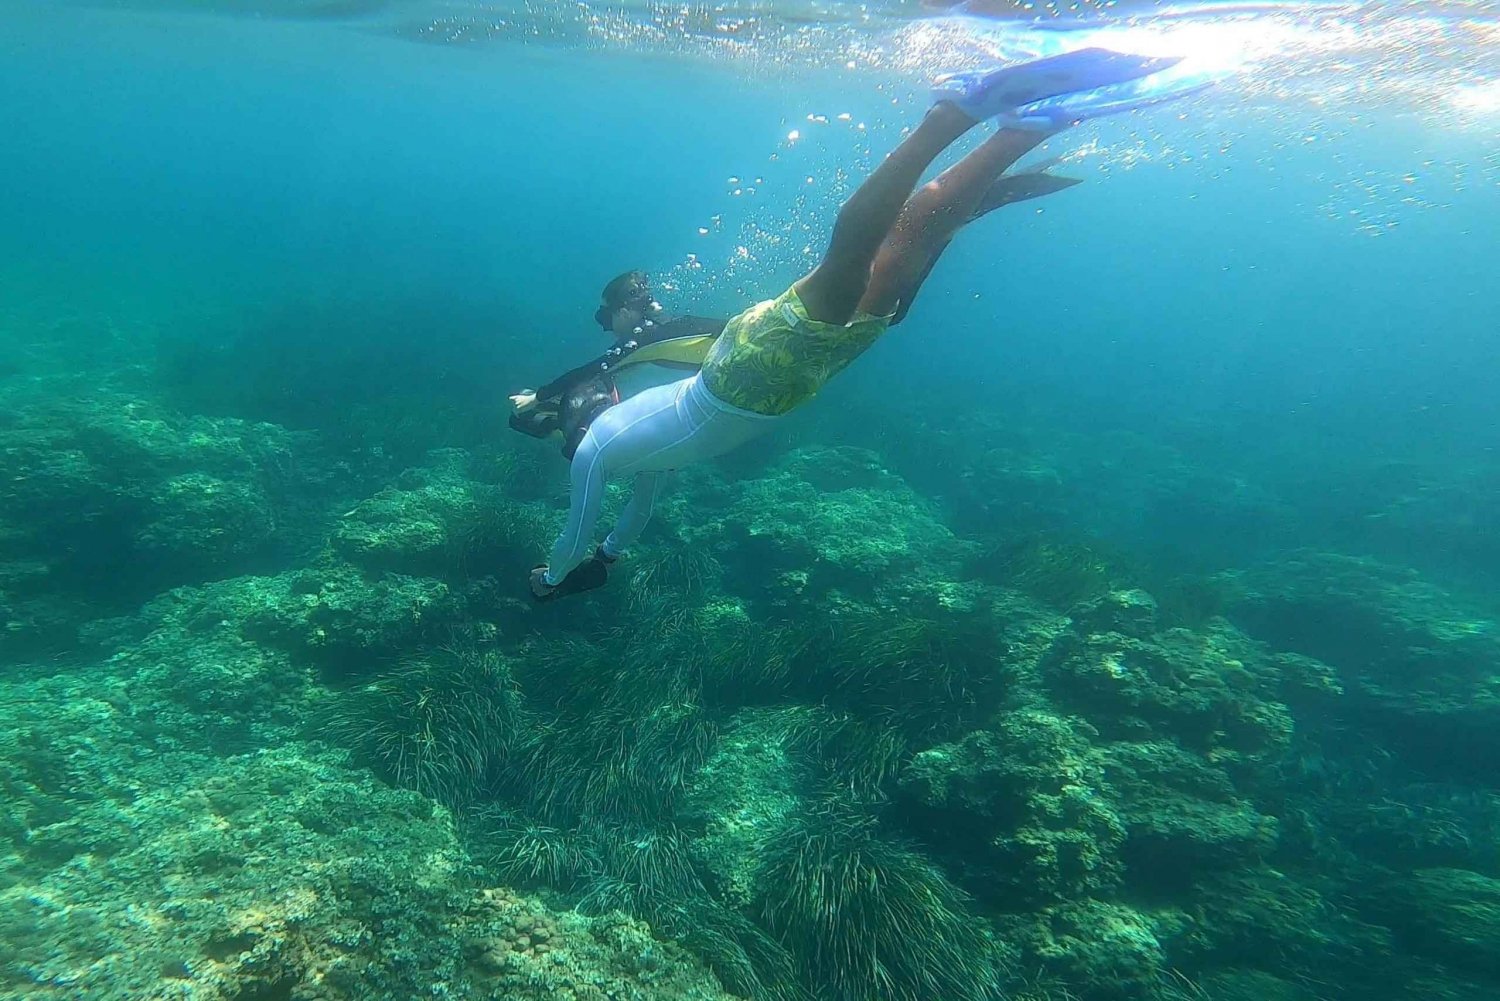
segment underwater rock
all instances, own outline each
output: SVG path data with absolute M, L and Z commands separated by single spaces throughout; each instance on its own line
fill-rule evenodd
M 411 794 L 382 789 L 362 775 L 289 747 L 237 760 L 179 757 L 176 775 L 136 768 L 156 781 L 125 792 L 83 781 L 93 796 L 66 823 L 76 845 L 71 861 L 32 854 L 0 897 L 0 935 L 7 943 L 3 997 L 122 999 L 166 996 L 190 989 L 202 997 L 287 996 L 311 983 L 365 982 L 417 993 L 422 982 L 442 973 L 444 941 L 433 933 L 454 889 L 463 858 L 448 825 L 435 818 L 433 805 Z
M 156 486 L 150 496 L 149 522 L 136 534 L 137 547 L 149 557 L 179 560 L 195 555 L 217 562 L 223 562 L 258 551 L 269 541 L 275 528 L 274 517 L 264 492 L 253 483 L 228 481 L 202 473 L 195 472 L 173 477 Z
M 555 524 L 555 516 L 544 506 L 512 500 L 501 487 L 470 479 L 471 456 L 461 450 L 447 449 L 429 453 L 427 465 L 405 471 L 394 485 L 359 503 L 341 518 L 330 541 L 333 551 L 362 569 L 442 576 L 491 573 L 510 565 L 530 565 L 525 561 L 542 552 Z
M 1279 821 L 1256 803 L 1259 792 L 1269 787 L 1291 735 L 1291 714 L 1270 695 L 1281 683 L 1276 662 L 1221 621 L 1198 633 L 1183 629 L 1154 631 L 1155 605 L 1144 592 L 1115 592 L 1079 608 L 1070 627 L 1037 634 L 1051 645 L 1020 649 L 1009 694 L 1019 707 L 998 712 L 988 724 L 961 739 L 917 752 L 899 774 L 905 816 L 981 899 L 1014 911 L 1018 905 L 1045 909 L 1087 899 L 1112 907 L 1115 894 L 1128 892 L 1166 901 L 1190 893 L 1195 878 L 1256 866 L 1278 846 Z M 1144 983 L 1155 959 L 1130 976 Z
M 273 425 L 176 415 L 145 401 L 104 391 L 83 400 L 53 400 L 32 404 L 0 432 L 0 445 L 11 473 L 0 490 L 0 520 L 27 525 L 27 542 L 42 549 L 69 543 L 84 525 L 107 531 L 181 518 L 183 524 L 208 528 L 214 512 L 258 510 L 251 524 L 271 521 L 267 487 L 285 487 L 306 440 Z M 146 539 L 150 546 L 186 550 L 189 544 L 173 545 L 169 526 Z M 132 547 L 130 534 L 102 538 L 116 543 L 116 551 Z M 216 543 L 205 556 L 213 559 L 228 551 Z M 252 536 L 241 548 L 249 548 L 264 540 L 264 532 Z
M 607 1001 L 623 997 L 640 1001 L 732 1001 L 700 963 L 679 946 L 654 936 L 651 928 L 618 912 L 591 918 L 575 912 L 553 912 L 536 899 L 524 897 L 502 888 L 487 888 L 477 891 L 451 927 L 462 931 L 472 989 L 454 997 L 511 1001 Z
M 246 602 L 230 620 L 242 622 L 247 635 L 286 645 L 318 662 L 344 670 L 365 671 L 446 625 L 457 624 L 460 616 L 447 586 L 436 580 L 390 573 L 369 578 L 337 563 L 323 565 L 270 578 L 247 578 L 245 590 L 233 597 Z
M 1158 631 L 1158 603 L 1149 593 L 1138 589 L 1117 589 L 1099 597 L 1082 603 L 1069 611 L 1069 615 L 1078 631 L 1088 634 L 1111 632 L 1138 639 L 1147 639 Z
M 0 686 L 0 890 L 16 885 L 40 868 L 62 865 L 81 852 L 106 851 L 112 845 L 129 841 L 129 827 L 98 822 L 79 828 L 76 818 L 98 800 L 133 799 L 152 767 L 176 767 L 184 756 L 161 752 L 136 733 L 118 680 L 58 675 L 30 680 L 8 679 Z
M 96 623 L 87 633 L 96 643 L 121 645 L 138 642 L 155 632 L 154 645 L 175 644 L 178 652 L 162 655 L 185 663 L 195 658 L 211 664 L 214 654 L 195 650 L 195 644 L 211 649 L 246 642 L 291 654 L 299 667 L 314 665 L 342 673 L 367 674 L 418 645 L 425 638 L 456 627 L 463 621 L 459 604 L 448 587 L 440 581 L 391 573 L 367 576 L 345 564 L 325 559 L 306 568 L 270 576 L 239 577 L 211 584 L 173 589 L 147 604 L 136 616 Z
M 94 386 L 86 396 L 50 396 L 41 389 L 0 394 L 14 409 L 0 429 L 0 457 L 7 473 L 0 482 L 0 540 L 10 560 L 44 565 L 46 575 L 32 575 L 33 592 L 3 600 L 28 605 L 7 617 L 38 646 L 66 647 L 90 603 L 94 614 L 118 614 L 161 588 L 249 570 L 266 557 L 300 547 L 336 491 L 316 445 L 308 438 L 273 425 L 178 415 L 142 398 Z M 60 622 L 53 617 L 71 606 L 80 611 Z M 50 595 L 59 600 L 49 609 L 36 603 Z
M 1145 997 L 1168 968 L 1166 957 L 1151 920 L 1144 914 L 1125 905 L 1088 899 L 1080 899 L 1048 907 L 1028 915 L 1000 919 L 1001 934 L 1020 945 L 1027 957 L 1067 984 L 1085 985 L 1089 997 Z
M 1500 620 L 1495 609 L 1442 590 L 1412 571 L 1353 557 L 1308 553 L 1242 575 L 1243 593 L 1230 614 L 1236 623 L 1273 649 L 1308 656 L 1332 667 L 1343 694 L 1338 711 L 1373 734 L 1373 742 L 1400 753 L 1446 780 L 1467 776 L 1493 777 L 1492 763 L 1500 758 Z
M 984 888 L 976 892 L 1007 904 L 1068 899 L 1111 890 L 1121 879 L 1119 850 L 1127 832 L 1112 802 L 1101 763 L 1088 742 L 1093 730 L 1084 722 L 1033 710 L 1003 713 L 989 729 L 973 732 L 958 742 L 925 750 L 915 755 L 900 775 L 901 790 L 931 812 L 918 822 L 929 831 L 928 837 L 972 870 L 966 883 Z
M 813 448 L 796 450 L 765 476 L 732 484 L 726 502 L 703 509 L 724 511 L 721 517 L 681 530 L 688 544 L 711 547 L 724 561 L 755 570 L 741 579 L 746 587 L 763 591 L 774 601 L 793 603 L 810 601 L 833 590 L 867 595 L 882 579 L 916 571 L 929 578 L 955 580 L 970 546 L 957 538 L 938 518 L 932 505 L 898 478 L 880 468 L 866 451 L 846 448 Z
M 799 789 L 804 788 L 811 771 L 796 755 L 796 741 L 822 722 L 817 712 L 808 706 L 771 710 L 744 710 L 725 728 L 714 752 L 692 777 L 679 814 L 680 820 L 702 830 L 691 842 L 692 855 L 712 876 L 720 898 L 733 906 L 748 907 L 754 895 L 760 843 L 805 805 Z
M 442 995 L 460 999 L 727 999 L 709 974 L 679 948 L 654 938 L 647 928 L 620 915 L 596 919 L 560 913 L 506 891 L 469 889 L 465 858 L 446 812 L 413 793 L 391 790 L 298 744 L 232 759 L 178 757 L 176 771 L 156 771 L 151 784 L 129 788 L 81 780 L 86 799 L 62 822 L 33 809 L 25 818 L 36 836 L 19 864 L 6 865 L 0 891 L 0 938 L 8 944 L 0 968 L 0 998 L 133 1000 L 146 997 L 314 997 L 333 1001 Z M 62 826 L 74 845 L 61 849 Z
M 1117 742 L 1102 750 L 1103 771 L 1115 794 L 1116 811 L 1129 835 L 1122 850 L 1130 882 L 1160 888 L 1186 882 L 1196 873 L 1254 864 L 1277 846 L 1278 820 L 1261 812 L 1237 790 L 1226 772 L 1167 741 L 1138 743 Z
M 1060 704 L 1085 716 L 1109 737 L 1137 739 L 1166 735 L 1187 747 L 1220 760 L 1277 754 L 1289 743 L 1293 722 L 1287 707 L 1273 697 L 1282 682 L 1273 664 L 1256 645 L 1222 621 L 1198 631 L 1177 628 L 1146 635 L 1091 630 L 1088 623 L 1099 616 L 1093 605 L 1085 616 L 1057 641 L 1042 665 L 1043 675 Z M 1142 625 L 1144 610 L 1126 613 L 1132 629 Z M 1153 607 L 1133 598 L 1124 607 L 1142 610 Z M 1111 613 L 1107 621 L 1119 624 L 1118 614 Z
M 273 744 L 304 727 L 304 717 L 313 699 L 311 670 L 282 651 L 245 638 L 231 622 L 193 622 L 169 615 L 139 641 L 126 646 L 110 658 L 105 668 L 121 676 L 132 715 L 138 717 L 140 730 L 151 733 L 154 742 L 229 753 Z

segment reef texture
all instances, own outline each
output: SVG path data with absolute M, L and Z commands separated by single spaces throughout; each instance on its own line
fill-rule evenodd
M 685 471 L 643 545 L 612 568 L 608 588 L 547 607 L 529 603 L 520 581 L 561 520 L 563 467 L 531 440 L 444 442 L 445 424 L 410 468 L 317 427 L 292 431 L 245 416 L 192 416 L 135 375 L 72 395 L 62 383 L 10 377 L 0 429 L 0 614 L 6 653 L 0 681 L 0 998 L 181 999 L 818 999 L 822 1001 L 1479 999 L 1500 993 L 1500 639 L 1492 600 L 1392 561 L 1281 546 L 1231 570 L 1186 577 L 1067 529 L 1083 454 L 981 426 L 963 450 L 935 433 L 924 490 L 895 471 L 917 461 L 897 433 L 886 456 L 852 444 L 784 443 L 766 463 Z M 1187 480 L 1186 464 L 1134 440 L 1093 443 L 1157 470 L 1118 475 L 1118 509 L 1076 523 L 1138 530 Z M 1279 500 L 1242 489 L 1213 528 L 1276 522 Z M 1227 477 L 1199 487 L 1199 497 L 1230 497 Z

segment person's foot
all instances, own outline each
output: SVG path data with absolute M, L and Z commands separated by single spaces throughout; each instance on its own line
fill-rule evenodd
M 1059 96 L 1132 81 L 1175 65 L 1180 59 L 1141 56 L 1098 48 L 1088 48 L 1017 65 L 949 74 L 936 80 L 932 92 L 933 103 L 949 102 L 976 121 L 1011 115 L 1023 106 Z
M 530 572 L 528 583 L 534 600 L 540 604 L 563 597 L 599 588 L 607 582 L 608 572 L 608 561 L 600 559 L 596 551 L 596 555 L 574 569 L 560 582 L 554 585 L 547 582 L 548 567 L 544 564 L 533 568 Z

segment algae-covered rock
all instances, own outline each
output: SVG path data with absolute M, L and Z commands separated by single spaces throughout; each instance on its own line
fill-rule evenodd
M 116 679 L 62 675 L 25 681 L 11 680 L 0 686 L 0 851 L 0 887 L 14 886 L 42 867 L 60 864 L 110 838 L 105 824 L 94 823 L 81 830 L 72 825 L 81 812 L 100 799 L 131 799 L 143 783 L 142 763 L 157 764 L 163 756 L 150 740 L 136 735 L 120 683 Z
M 54 394 L 43 381 L 24 393 L 0 386 L 0 468 L 0 542 L 7 564 L 35 566 L 24 588 L 13 590 L 0 578 L 0 624 L 25 652 L 67 649 L 76 645 L 76 630 L 91 618 L 128 612 L 136 603 L 165 587 L 246 572 L 307 545 L 339 491 L 349 468 L 335 466 L 315 440 L 273 425 L 175 414 L 149 399 L 94 385 L 87 394 Z
M 722 517 L 683 531 L 691 544 L 710 546 L 735 563 L 754 568 L 754 581 L 780 601 L 806 600 L 834 589 L 866 594 L 884 578 L 917 571 L 935 579 L 953 579 L 968 549 L 938 518 L 934 507 L 896 476 L 885 471 L 868 451 L 843 448 L 812 448 L 797 451 L 763 477 L 734 484 Z
M 21 404 L 16 420 L 0 430 L 0 445 L 9 473 L 0 487 L 0 520 L 26 526 L 24 536 L 16 540 L 25 553 L 44 556 L 61 564 L 87 566 L 100 548 L 117 555 L 134 550 L 206 569 L 263 548 L 276 528 L 277 502 L 285 504 L 293 487 L 291 471 L 309 447 L 305 439 L 273 425 L 174 414 L 147 400 L 101 391 L 85 399 L 38 398 Z
M 1195 870 L 1254 864 L 1276 846 L 1278 828 L 1277 818 L 1262 813 L 1238 791 L 1227 774 L 1204 760 L 1166 741 L 1112 744 L 1101 753 L 1102 768 L 1114 793 L 1115 808 L 1129 835 L 1124 850 L 1132 879 L 1168 884 L 1188 877 Z
M 1166 956 L 1149 916 L 1125 905 L 1082 898 L 1048 907 L 1030 914 L 1000 920 L 1001 932 L 1021 946 L 1026 960 L 1068 984 L 1086 985 L 1091 997 L 1142 997 L 1167 968 Z
M 904 793 L 932 811 L 928 820 L 936 837 L 950 842 L 967 867 L 983 873 L 975 879 L 984 896 L 1007 902 L 1064 899 L 1111 889 L 1120 879 L 1119 849 L 1126 831 L 1112 802 L 1100 762 L 1090 746 L 1088 724 L 1032 710 L 1002 714 L 990 728 L 973 732 L 958 742 L 918 752 L 904 769 L 900 781 Z
M 1070 610 L 1069 615 L 1078 631 L 1085 634 L 1114 633 L 1138 639 L 1148 639 L 1158 631 L 1158 606 L 1154 597 L 1141 589 L 1114 589 L 1098 597 L 1081 603 Z
M 1259 648 L 1227 624 L 1215 624 L 1201 631 L 1177 628 L 1154 633 L 1146 632 L 1154 606 L 1134 599 L 1102 616 L 1097 605 L 1087 607 L 1072 631 L 1058 639 L 1042 669 L 1059 703 L 1086 716 L 1107 735 L 1135 739 L 1164 733 L 1195 750 L 1221 758 L 1278 754 L 1291 739 L 1292 721 L 1286 706 L 1275 697 L 1281 678 Z M 1092 624 L 1127 627 L 1130 631 L 1093 631 Z
M 439 943 L 421 941 L 436 930 L 464 859 L 450 829 L 430 803 L 410 794 L 380 789 L 368 778 L 287 749 L 235 760 L 199 759 L 191 770 L 127 798 L 102 797 L 69 820 L 83 851 L 57 867 L 38 866 L 20 874 L 0 902 L 0 937 L 7 941 L 4 997 L 95 998 L 285 996 L 314 982 L 344 979 L 414 991 L 430 975 L 444 976 Z M 420 955 L 426 977 L 401 968 Z
M 366 775 L 295 745 L 228 761 L 201 757 L 169 780 L 127 798 L 108 795 L 80 808 L 69 822 L 79 849 L 68 861 L 33 855 L 0 892 L 1 998 L 132 1000 L 145 997 L 399 999 L 433 995 L 479 999 L 725 999 L 712 977 L 679 949 L 654 939 L 646 928 L 619 916 L 592 919 L 556 912 L 502 890 L 478 892 L 467 886 L 465 856 L 447 814 L 416 794 L 382 788 Z
M 1380 743 L 1394 747 L 1448 778 L 1473 772 L 1488 776 L 1488 763 L 1500 758 L 1500 614 L 1494 606 L 1441 589 L 1414 571 L 1347 556 L 1307 553 L 1243 574 L 1243 594 L 1231 612 L 1235 622 L 1274 649 L 1306 655 L 1331 666 L 1345 695 L 1340 710 L 1377 734 Z
M 810 769 L 796 757 L 796 742 L 821 722 L 817 713 L 808 707 L 791 707 L 782 710 L 744 711 L 723 732 L 714 751 L 695 774 L 684 797 L 680 818 L 702 830 L 692 843 L 693 854 L 712 876 L 723 900 L 737 907 L 748 906 L 755 892 L 754 884 L 760 844 L 805 805 L 803 793 Z
M 540 505 L 516 502 L 499 486 L 471 479 L 473 462 L 465 451 L 450 449 L 431 452 L 426 465 L 405 471 L 395 484 L 360 502 L 342 516 L 330 541 L 334 552 L 365 570 L 446 576 L 462 572 L 485 573 L 523 562 L 538 553 L 555 527 L 553 515 Z
M 554 1001 L 613 1001 L 733 1001 L 696 959 L 676 944 L 655 937 L 649 927 L 618 912 L 592 918 L 573 912 L 553 912 L 540 902 L 498 887 L 478 890 L 453 926 L 463 932 L 470 990 L 458 996 L 495 1001 Z
M 160 623 L 144 638 L 116 652 L 106 666 L 121 674 L 132 714 L 161 741 L 230 752 L 271 743 L 302 728 L 313 697 L 309 688 L 312 672 L 283 651 L 247 639 L 229 622 L 188 624 L 172 618 Z
M 172 477 L 157 485 L 150 495 L 149 521 L 137 534 L 137 544 L 143 552 L 154 557 L 167 556 L 178 558 L 195 555 L 221 562 L 256 551 L 265 545 L 275 529 L 274 514 L 264 493 L 254 481 L 227 480 L 197 472 Z
M 209 646 L 246 642 L 284 651 L 313 664 L 365 674 L 435 634 L 460 622 L 460 607 L 448 586 L 438 580 L 390 573 L 366 575 L 340 561 L 324 560 L 308 567 L 271 576 L 241 577 L 206 585 L 173 589 L 151 602 L 137 616 L 99 624 L 90 632 L 96 642 L 133 642 L 155 632 L 158 651 L 164 643 L 178 648 L 171 656 L 181 665 L 197 659 L 213 674 L 212 660 L 223 652 L 194 652 L 195 642 Z M 266 652 L 247 651 L 248 656 L 268 656 Z

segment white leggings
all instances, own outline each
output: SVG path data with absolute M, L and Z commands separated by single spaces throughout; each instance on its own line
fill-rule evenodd
M 546 581 L 555 585 L 588 557 L 608 480 L 634 474 L 634 493 L 602 547 L 607 555 L 617 556 L 636 540 L 648 522 L 664 472 L 721 455 L 767 429 L 776 418 L 740 409 L 718 399 L 705 386 L 700 374 L 677 382 L 650 388 L 604 411 L 592 424 L 571 462 L 571 503 L 567 524 L 552 549 Z

